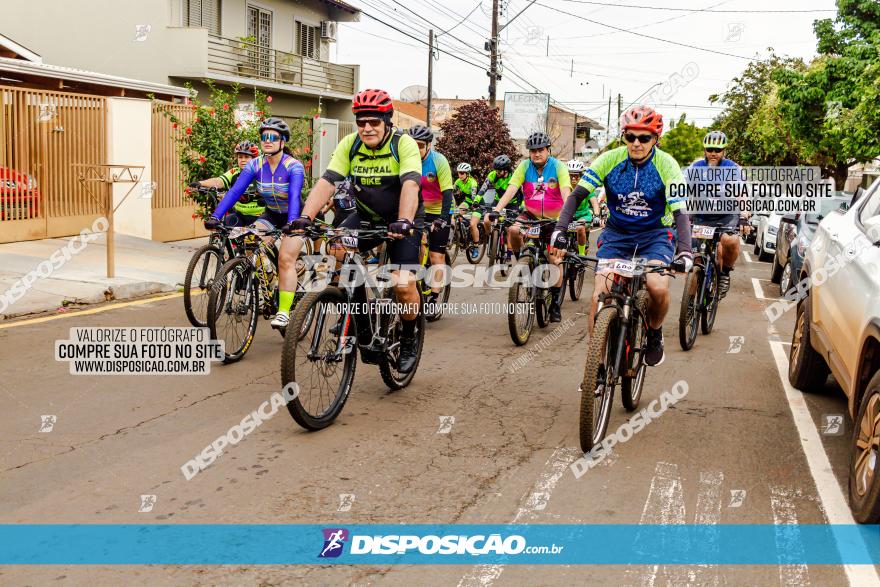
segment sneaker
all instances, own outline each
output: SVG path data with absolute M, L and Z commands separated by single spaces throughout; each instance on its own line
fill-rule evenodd
M 550 304 L 549 311 L 549 318 L 551 323 L 560 322 L 562 321 L 561 314 L 561 310 L 560 305 L 554 302 Z
M 665 358 L 664 350 L 662 329 L 654 329 L 649 327 L 647 330 L 647 342 L 644 359 L 646 365 L 651 366 L 656 366 L 662 364 Z
M 278 312 L 270 324 L 273 329 L 280 330 L 284 331 L 289 324 L 290 320 L 288 312 Z
M 412 371 L 415 367 L 418 360 L 417 347 L 417 339 L 414 337 L 404 337 L 400 339 L 398 363 L 397 369 L 401 374 L 406 374 Z
M 366 261 L 367 264 L 378 264 L 379 262 L 379 257 L 377 256 L 373 256 Z
M 720 273 L 718 281 L 719 293 L 719 299 L 725 298 L 729 290 L 730 286 L 730 277 L 729 273 Z

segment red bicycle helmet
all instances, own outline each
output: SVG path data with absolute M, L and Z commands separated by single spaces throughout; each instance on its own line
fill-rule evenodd
M 365 89 L 360 92 L 354 97 L 352 105 L 352 112 L 355 114 L 367 112 L 382 113 L 387 113 L 389 114 L 393 112 L 393 102 L 390 96 L 386 91 L 378 89 Z
M 620 116 L 620 127 L 622 131 L 629 130 L 638 130 L 647 131 L 659 136 L 663 130 L 663 121 L 662 116 L 649 106 L 639 105 L 628 109 Z

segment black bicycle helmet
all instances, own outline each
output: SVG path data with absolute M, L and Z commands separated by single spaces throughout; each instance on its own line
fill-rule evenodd
M 273 130 L 279 133 L 283 141 L 289 141 L 290 137 L 290 129 L 287 123 L 282 119 L 275 117 L 270 117 L 262 122 L 259 129 L 260 135 L 266 130 Z
M 545 132 L 535 132 L 529 136 L 526 142 L 526 148 L 530 150 L 543 148 L 551 146 L 551 139 Z
M 506 170 L 509 171 L 512 167 L 512 162 L 511 158 L 507 155 L 502 154 L 496 157 L 493 161 L 492 166 L 494 170 L 498 171 L 502 171 Z
M 251 157 L 255 157 L 259 155 L 259 148 L 248 140 L 244 140 L 236 145 L 235 150 L 235 154 L 241 154 L 250 155 Z
M 412 127 L 407 131 L 410 136 L 414 139 L 418 141 L 422 141 L 427 143 L 431 143 L 434 137 L 433 133 L 431 129 L 425 126 L 421 125 L 417 125 Z

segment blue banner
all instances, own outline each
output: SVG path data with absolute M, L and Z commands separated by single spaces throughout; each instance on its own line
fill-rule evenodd
M 354 564 L 377 565 L 400 564 L 700 564 L 738 565 L 817 564 L 880 564 L 880 526 L 838 525 L 389 525 L 120 525 L 0 525 L 0 564 L 32 565 L 41 564 L 176 564 L 183 565 Z

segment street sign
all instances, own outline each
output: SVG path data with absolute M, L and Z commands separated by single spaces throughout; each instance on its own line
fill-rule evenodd
M 534 132 L 546 132 L 549 109 L 550 95 L 541 93 L 530 93 L 506 92 L 504 100 L 504 113 L 503 117 L 510 130 L 511 138 L 516 139 L 525 139 Z

